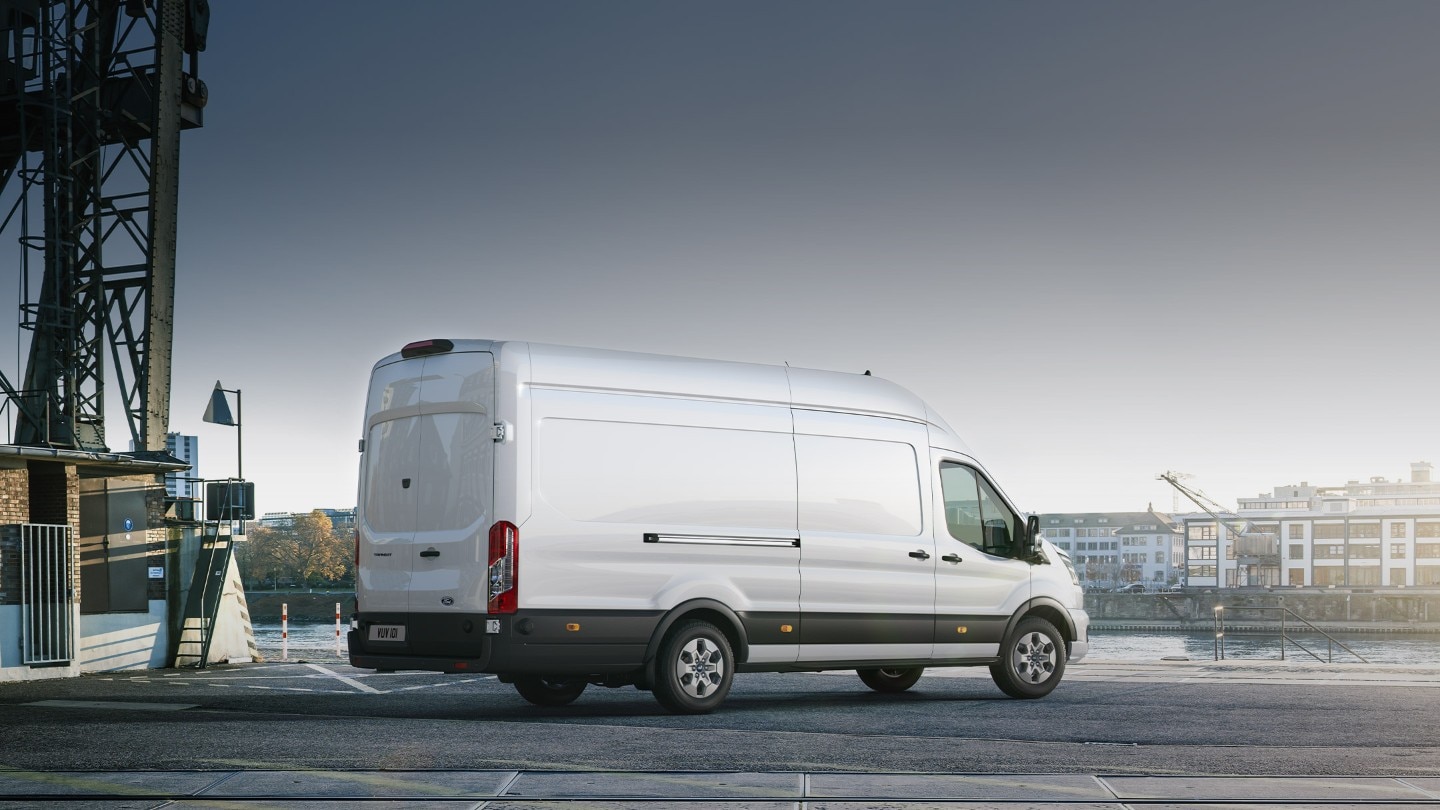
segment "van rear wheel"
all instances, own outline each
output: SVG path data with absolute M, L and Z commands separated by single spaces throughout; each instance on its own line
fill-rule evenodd
M 1067 654 L 1064 640 L 1052 624 L 1043 618 L 1032 616 L 1021 620 L 1001 645 L 1001 659 L 990 667 L 992 678 L 1002 691 L 1010 697 L 1020 699 L 1034 699 L 1046 696 L 1057 686 L 1063 675 Z
M 556 676 L 532 675 L 520 675 L 515 678 L 514 685 L 518 693 L 525 699 L 535 705 L 552 707 L 566 705 L 576 700 L 588 685 L 586 680 Z
M 718 707 L 731 689 L 734 671 L 734 658 L 729 640 L 718 628 L 706 621 L 693 620 L 682 623 L 667 635 L 659 650 L 653 692 L 658 702 L 668 710 L 678 714 L 706 714 Z
M 856 671 L 863 683 L 875 691 L 885 693 L 898 693 L 909 689 L 919 680 L 924 670 L 923 666 L 913 668 L 894 668 L 860 669 Z

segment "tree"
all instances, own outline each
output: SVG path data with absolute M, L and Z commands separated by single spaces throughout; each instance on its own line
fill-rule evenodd
M 308 514 L 294 516 L 288 525 L 271 528 L 252 529 L 247 541 L 240 546 L 240 563 L 243 575 L 249 579 L 269 580 L 273 583 L 283 579 L 309 583 L 340 580 L 350 574 L 353 564 L 350 543 L 334 532 L 330 518 L 318 509 Z

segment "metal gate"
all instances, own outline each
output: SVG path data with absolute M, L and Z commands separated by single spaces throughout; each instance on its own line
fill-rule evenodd
M 23 648 L 23 662 L 30 665 L 66 663 L 73 658 L 74 605 L 72 547 L 70 527 L 63 525 L 21 524 L 20 557 Z

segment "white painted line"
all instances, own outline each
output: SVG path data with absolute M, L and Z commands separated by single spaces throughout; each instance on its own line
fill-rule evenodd
M 327 668 L 317 664 L 307 663 L 306 666 L 316 671 L 327 675 L 360 691 L 373 694 L 385 694 L 382 690 L 376 689 L 353 678 L 341 675 Z

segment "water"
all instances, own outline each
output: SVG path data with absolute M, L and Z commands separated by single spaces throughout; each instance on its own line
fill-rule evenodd
M 1183 657 L 1195 660 L 1213 660 L 1213 633 L 1092 631 L 1089 660 L 1153 661 L 1168 657 Z M 1335 636 L 1372 663 L 1405 664 L 1440 664 L 1440 638 L 1425 636 L 1344 634 Z M 335 627 L 333 623 L 291 622 L 289 626 L 289 650 L 291 658 L 336 657 Z M 1275 636 L 1230 634 L 1226 638 L 1226 659 L 1279 660 L 1279 643 Z M 268 659 L 278 660 L 281 643 L 279 622 L 254 624 L 257 643 Z M 1307 634 L 1293 636 L 1324 659 L 1326 655 L 1326 641 L 1322 636 Z M 1315 660 L 1292 645 L 1287 645 L 1286 658 L 1301 661 Z M 1333 649 L 1336 663 L 1357 661 L 1337 646 Z M 340 641 L 342 655 L 348 650 L 344 634 L 349 628 L 345 624 Z
M 1183 657 L 1195 660 L 1214 660 L 1214 633 L 1092 631 L 1090 635 L 1090 652 L 1086 660 L 1114 660 L 1151 661 L 1169 657 Z M 1341 634 L 1331 634 L 1371 663 L 1398 664 L 1440 664 L 1440 638 L 1431 636 Z M 1231 633 L 1225 636 L 1225 659 L 1278 660 L 1280 643 L 1277 635 L 1239 635 Z M 1290 636 L 1323 659 L 1327 657 L 1327 639 L 1317 634 L 1295 634 Z M 1286 644 L 1286 660 L 1315 662 L 1313 658 L 1291 644 Z M 1337 645 L 1332 649 L 1335 663 L 1359 661 Z

